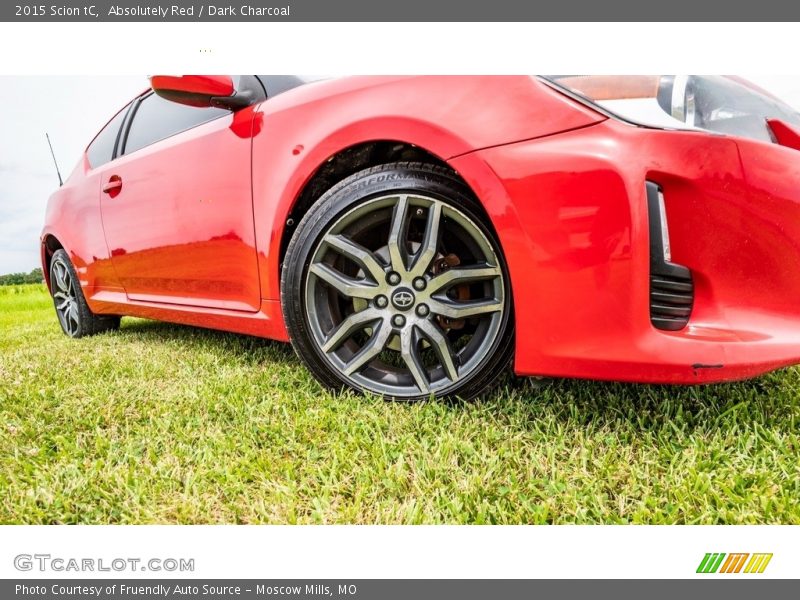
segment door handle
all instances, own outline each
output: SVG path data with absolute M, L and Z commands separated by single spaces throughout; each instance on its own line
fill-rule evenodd
M 122 187 L 122 180 L 118 175 L 113 175 L 106 184 L 103 185 L 102 190 L 104 193 L 108 194 L 113 197 L 117 195 Z

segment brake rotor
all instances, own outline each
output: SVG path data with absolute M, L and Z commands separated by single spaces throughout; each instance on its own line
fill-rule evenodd
M 459 266 L 461 263 L 460 258 L 456 255 L 451 253 L 445 256 L 440 256 L 435 259 L 432 271 L 434 275 L 441 273 L 451 268 Z M 440 326 L 446 331 L 451 329 L 455 330 L 459 330 L 463 328 L 465 324 L 464 319 L 451 319 L 437 314 L 437 320 Z M 466 301 L 470 299 L 470 292 L 468 284 L 462 284 L 453 288 L 457 299 L 461 301 Z

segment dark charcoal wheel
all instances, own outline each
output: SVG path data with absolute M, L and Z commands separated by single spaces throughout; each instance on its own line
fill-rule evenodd
M 431 396 L 473 398 L 488 390 L 511 361 L 513 350 L 512 311 L 508 276 L 499 246 L 468 189 L 450 170 L 430 165 L 399 163 L 368 169 L 345 180 L 326 193 L 303 218 L 288 248 L 282 275 L 282 304 L 292 342 L 300 358 L 324 384 L 335 389 L 347 386 L 396 399 L 417 400 Z
M 66 335 L 75 338 L 91 335 L 112 329 L 120 328 L 120 317 L 116 316 L 95 315 L 90 310 L 83 294 L 76 272 L 64 250 L 59 249 L 52 256 L 50 268 L 50 287 L 57 315 L 62 329 Z

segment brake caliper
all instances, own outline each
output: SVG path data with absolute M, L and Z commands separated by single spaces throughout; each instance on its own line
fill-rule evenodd
M 434 275 L 439 274 L 461 264 L 460 258 L 451 252 L 450 254 L 437 258 L 434 262 L 432 270 Z M 459 330 L 463 328 L 465 324 L 464 319 L 450 319 L 438 314 L 437 318 L 439 325 L 446 330 Z M 466 301 L 470 299 L 470 295 L 469 284 L 462 284 L 453 288 L 455 295 L 455 299 L 462 301 Z

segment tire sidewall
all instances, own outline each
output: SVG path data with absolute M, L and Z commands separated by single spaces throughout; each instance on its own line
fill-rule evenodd
M 315 341 L 306 319 L 305 289 L 311 258 L 322 237 L 331 226 L 354 207 L 378 197 L 394 193 L 422 194 L 436 198 L 461 211 L 481 232 L 489 241 L 498 259 L 505 283 L 503 317 L 494 341 L 488 353 L 480 363 L 458 381 L 437 393 L 438 397 L 472 399 L 490 387 L 491 382 L 483 383 L 484 378 L 494 379 L 507 365 L 513 352 L 513 304 L 510 280 L 505 259 L 497 237 L 470 191 L 453 173 L 441 168 L 432 168 L 428 165 L 411 165 L 396 164 L 371 168 L 351 176 L 329 190 L 312 207 L 298 225 L 287 249 L 281 280 L 281 294 L 282 306 L 291 341 L 298 355 L 314 374 L 329 388 L 340 389 L 351 387 L 367 393 L 377 393 L 349 380 L 331 365 Z M 406 397 L 385 396 L 393 400 L 414 401 L 425 399 L 429 395 Z M 502 348 L 503 343 L 512 348 Z

